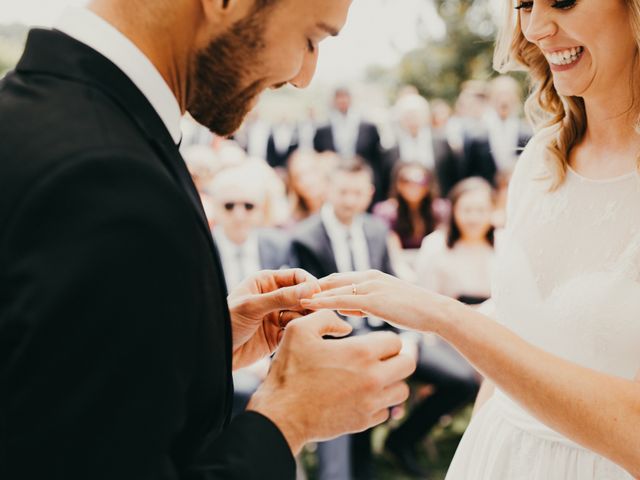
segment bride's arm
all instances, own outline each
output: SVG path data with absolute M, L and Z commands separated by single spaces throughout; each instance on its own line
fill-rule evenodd
M 495 384 L 546 424 L 589 449 L 598 452 L 624 467 L 635 477 L 640 476 L 640 384 L 587 369 L 561 359 L 531 345 L 507 329 L 472 310 L 451 304 L 448 315 L 439 322 L 437 333 L 452 344 Z
M 489 379 L 485 379 L 482 383 L 479 391 L 473 408 L 472 416 L 475 416 L 493 394 L 495 390 L 495 386 Z
M 305 308 L 358 310 L 388 319 L 398 325 L 423 331 L 434 331 L 461 352 L 482 374 L 543 422 L 578 443 L 616 462 L 636 477 L 640 477 L 640 383 L 603 374 L 577 365 L 550 354 L 528 343 L 509 330 L 485 316 L 459 303 L 376 272 L 332 276 L 322 281 L 323 289 L 329 289 L 305 304 Z

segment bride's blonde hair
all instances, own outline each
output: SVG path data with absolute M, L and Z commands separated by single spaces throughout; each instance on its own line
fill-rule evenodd
M 581 141 L 585 133 L 587 124 L 585 105 L 581 97 L 567 97 L 558 94 L 554 86 L 553 79 L 547 60 L 538 47 L 528 41 L 523 34 L 520 22 L 520 16 L 515 9 L 514 0 L 503 0 L 504 8 L 504 17 L 498 37 L 494 57 L 494 69 L 501 73 L 518 70 L 529 72 L 532 84 L 531 93 L 525 104 L 525 113 L 536 131 L 548 128 L 553 133 L 547 145 L 547 161 L 551 182 L 551 190 L 557 189 L 564 181 L 568 167 L 568 157 L 572 148 Z M 640 46 L 640 0 L 623 0 L 628 8 L 629 16 L 638 49 L 634 61 L 638 63 Z M 635 79 L 630 78 L 631 88 L 636 90 Z M 640 118 L 634 127 L 640 134 Z M 640 156 L 637 164 L 640 169 Z

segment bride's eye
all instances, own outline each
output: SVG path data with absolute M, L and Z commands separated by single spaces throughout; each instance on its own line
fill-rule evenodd
M 567 10 L 572 8 L 576 5 L 577 1 L 578 0 L 560 0 L 555 2 L 552 6 L 554 8 L 558 9 Z
M 533 1 L 523 1 L 517 5 L 519 6 L 515 6 L 516 10 L 522 10 L 528 12 L 530 12 L 533 7 Z

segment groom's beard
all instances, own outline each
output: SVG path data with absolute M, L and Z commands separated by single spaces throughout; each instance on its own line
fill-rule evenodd
M 214 40 L 204 49 L 196 54 L 191 71 L 191 85 L 187 100 L 187 109 L 196 121 L 205 126 L 218 135 L 228 136 L 237 131 L 262 91 L 268 86 L 264 79 L 252 80 L 262 65 L 256 64 L 266 46 L 263 39 L 268 8 L 256 13 L 250 14 L 244 19 L 235 24 L 230 30 Z

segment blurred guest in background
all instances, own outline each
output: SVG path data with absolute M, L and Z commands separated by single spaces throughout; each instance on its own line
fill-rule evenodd
M 489 86 L 489 107 L 484 114 L 485 128 L 484 134 L 469 139 L 465 146 L 466 177 L 479 176 L 484 178 L 496 187 L 496 173 L 512 171 L 521 152 L 528 142 L 532 135 L 532 130 L 526 121 L 520 117 L 522 103 L 520 86 L 514 78 L 504 75 L 492 80 Z
M 391 150 L 390 155 L 392 164 L 399 162 L 414 162 L 419 163 L 430 170 L 435 172 L 439 191 L 446 196 L 451 188 L 459 180 L 460 175 L 456 157 L 445 136 L 434 134 L 431 127 L 431 115 L 429 105 L 426 99 L 416 94 L 406 94 L 399 99 L 394 107 L 394 111 L 397 122 L 397 146 Z
M 207 128 L 196 122 L 189 114 L 185 114 L 181 120 L 180 129 L 182 133 L 182 136 L 180 144 L 180 149 L 182 153 L 186 148 L 197 145 L 206 146 L 211 146 L 212 143 L 216 135 Z
M 220 255 L 228 290 L 230 291 L 247 277 L 261 270 L 275 270 L 288 266 L 289 262 L 290 244 L 286 233 L 262 228 L 265 219 L 267 191 L 254 164 L 228 168 L 217 175 L 211 186 L 215 223 L 213 233 Z M 268 371 L 269 359 L 263 359 L 255 365 L 234 371 L 234 391 L 233 408 L 234 414 L 244 411 L 250 399 L 265 378 Z
M 447 137 L 456 154 L 460 156 L 464 155 L 465 144 L 476 137 L 484 134 L 485 128 L 483 120 L 487 106 L 487 86 L 485 82 L 477 80 L 468 80 L 463 83 L 454 107 L 454 114 L 450 119 L 447 125 Z
M 444 211 L 443 207 L 437 207 L 438 203 L 436 197 L 434 176 L 430 170 L 421 163 L 411 162 L 400 162 L 394 168 L 391 194 L 389 199 L 374 206 L 373 213 L 387 223 L 400 248 L 407 249 L 415 249 L 420 248 L 423 238 L 437 228 L 438 216 L 434 210 L 438 208 Z
M 260 174 L 255 165 L 246 165 L 238 167 L 232 167 L 224 170 L 217 175 L 210 188 L 214 209 L 214 217 L 216 225 L 212 231 L 219 250 L 229 292 L 243 280 L 255 272 L 266 269 L 270 270 L 279 269 L 289 264 L 290 245 L 287 236 L 284 232 L 264 228 L 265 220 L 267 191 L 265 182 L 261 181 Z
M 245 119 L 241 127 L 233 136 L 234 140 L 244 149 L 248 156 L 253 157 L 266 159 L 267 155 L 267 147 L 271 131 L 271 125 L 263 117 L 260 105 L 259 105 L 251 111 Z
M 484 178 L 474 177 L 461 181 L 452 191 L 450 197 L 452 212 L 449 228 L 447 232 L 438 231 L 424 239 L 418 263 L 418 283 L 431 290 L 450 297 L 459 299 L 465 303 L 481 303 L 490 297 L 490 273 L 494 255 L 495 230 L 492 221 L 494 210 L 494 194 L 491 186 Z
M 435 135 L 443 136 L 446 137 L 446 129 L 449 121 L 453 114 L 453 111 L 449 103 L 443 99 L 435 98 L 430 101 L 431 109 L 431 128 Z
M 212 203 L 207 187 L 213 179 L 215 175 L 220 167 L 220 160 L 210 145 L 197 145 L 195 144 L 183 149 L 182 154 L 195 186 L 201 199 L 210 228 L 214 222 L 213 218 Z
M 300 149 L 306 150 L 310 150 L 314 149 L 314 140 L 317 128 L 316 111 L 314 107 L 308 107 L 306 111 L 306 116 L 298 123 L 298 145 Z
M 394 270 L 399 277 L 409 281 L 415 281 L 415 262 L 417 249 L 419 249 L 425 236 L 434 231 L 439 223 L 448 215 L 448 201 L 436 197 L 436 191 L 434 176 L 430 170 L 420 163 L 398 162 L 394 168 L 392 175 L 392 186 L 390 198 L 375 205 L 373 209 L 373 214 L 387 223 L 390 230 L 389 240 L 388 244 Z
M 293 236 L 293 256 L 299 266 L 319 278 L 338 272 L 361 271 L 375 269 L 388 273 L 393 273 L 387 247 L 388 229 L 384 223 L 371 215 L 365 213 L 374 193 L 373 172 L 364 161 L 356 157 L 350 161 L 340 163 L 331 174 L 327 202 L 320 212 L 298 225 Z M 318 445 L 319 474 L 319 480 L 368 480 L 372 478 L 373 471 L 370 430 L 356 435 L 342 437 Z M 382 322 L 373 318 L 348 318 L 357 335 L 388 327 Z
M 388 191 L 390 170 L 383 155 L 378 128 L 373 124 L 363 120 L 361 115 L 352 105 L 352 94 L 347 88 L 341 87 L 335 90 L 329 124 L 317 129 L 314 139 L 314 147 L 316 151 L 321 152 L 329 151 L 336 152 L 343 159 L 347 161 L 357 155 L 363 158 L 374 171 L 374 184 L 376 188 L 374 195 L 375 201 L 384 200 Z
M 293 120 L 289 115 L 283 113 L 278 120 L 272 125 L 267 144 L 266 158 L 267 162 L 271 167 L 284 170 L 286 168 L 287 160 L 292 153 L 298 149 L 299 145 L 299 134 L 297 126 Z
M 481 303 L 490 297 L 490 281 L 489 274 L 494 254 L 494 231 L 491 221 L 493 210 L 493 193 L 491 185 L 483 178 L 469 178 L 454 187 L 450 196 L 453 211 L 448 232 L 436 231 L 425 239 L 420 254 L 418 269 L 418 283 L 439 293 L 473 304 Z M 413 378 L 434 388 L 434 393 L 421 400 L 411 411 L 407 419 L 388 436 L 385 446 L 402 469 L 411 475 L 423 478 L 429 473 L 417 460 L 416 449 L 420 442 L 438 422 L 443 415 L 450 414 L 472 401 L 479 389 L 480 377 L 469 363 L 450 346 L 432 334 L 425 334 L 420 342 L 417 368 Z
M 325 202 L 327 193 L 329 174 L 340 161 L 337 155 L 330 152 L 319 154 L 312 150 L 297 150 L 288 160 L 288 185 L 290 208 L 291 212 L 290 223 L 294 224 L 307 218 L 314 214 L 318 213 Z

